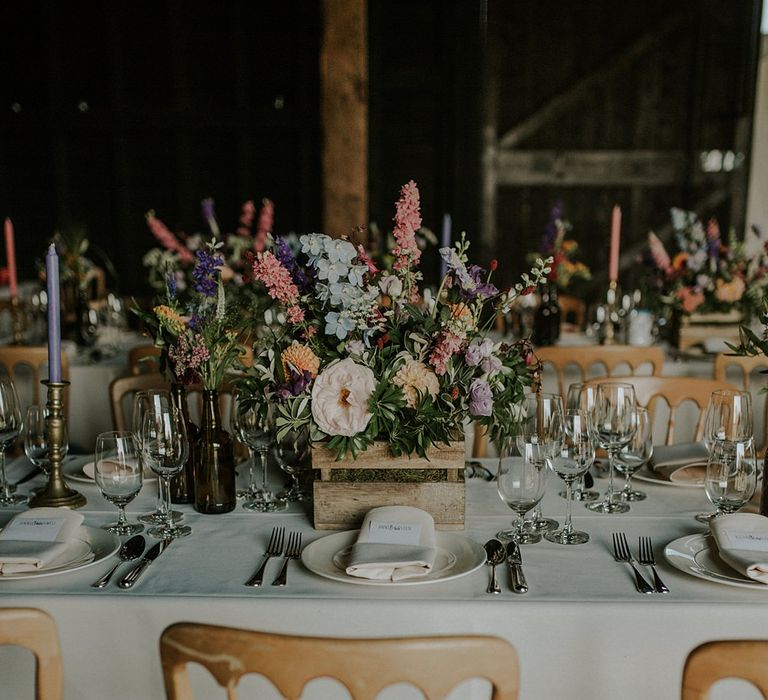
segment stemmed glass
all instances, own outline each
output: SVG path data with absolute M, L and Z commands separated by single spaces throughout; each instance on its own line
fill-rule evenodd
M 311 445 L 308 428 L 297 430 L 291 429 L 276 439 L 277 447 L 277 456 L 281 470 L 288 474 L 292 480 L 288 490 L 278 494 L 278 498 L 290 502 L 300 502 L 309 499 L 309 494 L 301 488 L 299 477 L 308 467 Z
M 149 529 L 149 534 L 160 539 L 170 539 L 188 535 L 192 532 L 190 526 L 177 524 L 171 516 L 170 497 L 170 479 L 181 471 L 188 457 L 189 445 L 183 418 L 174 406 L 164 406 L 156 410 L 151 408 L 144 415 L 141 431 L 141 446 L 144 462 L 158 475 L 165 485 L 164 493 L 166 501 L 164 512 L 165 518 L 163 522 Z
M 26 410 L 24 422 L 24 446 L 26 457 L 48 477 L 50 467 L 48 431 L 47 430 L 46 421 L 49 412 L 46 406 L 30 405 Z M 67 455 L 69 446 L 66 423 L 62 424 L 63 436 L 61 448 L 63 458 Z
M 545 393 L 534 393 L 524 396 L 522 411 L 522 422 L 516 438 L 517 448 L 521 455 L 527 450 L 530 458 L 542 467 L 546 466 L 546 459 L 558 449 L 561 441 L 563 422 L 563 403 L 560 395 Z M 536 508 L 526 526 L 536 532 L 543 532 L 558 528 L 557 521 L 542 516 L 540 509 Z
M 587 471 L 595 457 L 594 434 L 589 425 L 589 414 L 582 410 L 568 410 L 563 418 L 564 424 L 563 438 L 560 446 L 547 460 L 548 467 L 565 481 L 567 497 L 566 518 L 563 528 L 545 533 L 545 539 L 559 544 L 570 545 L 582 544 L 589 541 L 589 534 L 574 530 L 572 523 L 572 484 Z
M 741 508 L 752 498 L 757 484 L 757 465 L 753 440 L 735 442 L 717 439 L 711 448 L 705 478 L 705 490 L 708 498 L 717 509 L 713 517 L 737 512 Z
M 165 390 L 144 390 L 138 392 L 134 395 L 132 416 L 132 428 L 141 448 L 143 422 L 145 414 L 150 410 L 164 410 L 173 406 L 172 399 L 169 392 Z M 165 485 L 163 479 L 158 479 L 158 492 L 155 511 L 140 516 L 139 520 L 146 523 L 155 524 L 165 523 L 167 517 L 166 510 L 166 503 L 171 503 L 164 493 Z M 183 518 L 183 512 L 171 510 L 169 505 L 168 511 L 175 523 Z
M 511 529 L 498 532 L 497 537 L 503 540 L 513 540 L 519 544 L 531 544 L 541 541 L 541 534 L 526 527 L 525 514 L 539 503 L 543 496 L 546 488 L 547 474 L 546 467 L 533 445 L 529 444 L 524 445 L 521 451 L 522 457 L 513 456 L 510 444 L 506 440 L 499 443 L 499 463 L 497 473 L 497 489 L 500 497 L 518 516 Z
M 601 513 L 623 513 L 629 511 L 629 505 L 619 500 L 618 495 L 614 490 L 614 476 L 616 459 L 620 450 L 630 442 L 636 430 L 636 407 L 634 387 L 630 384 L 613 382 L 599 383 L 591 423 L 597 444 L 608 452 L 609 460 L 609 486 L 602 500 L 585 506 L 590 510 Z
M 20 406 L 15 387 L 12 381 L 2 380 L 0 384 L 0 485 L 2 489 L 0 496 L 0 506 L 10 506 L 26 502 L 27 496 L 11 493 L 11 487 L 7 480 L 6 473 L 5 453 L 8 447 L 14 442 L 21 432 L 23 426 Z
M 250 433 L 248 429 L 248 422 L 244 418 L 240 403 L 240 395 L 238 391 L 233 390 L 231 400 L 230 419 L 231 427 L 236 438 L 240 442 L 245 445 L 248 451 L 248 477 L 247 486 L 243 489 L 238 490 L 237 495 L 238 498 L 251 498 L 256 497 L 262 492 L 256 485 L 254 466 L 254 446 L 249 440 Z
M 141 489 L 143 477 L 143 469 L 138 446 L 134 434 L 126 431 L 111 431 L 97 435 L 94 466 L 94 479 L 103 496 L 109 501 L 118 506 L 119 513 L 117 522 L 103 527 L 108 531 L 120 535 L 131 535 L 141 532 L 144 527 L 143 523 L 128 523 L 125 512 L 125 506 L 132 501 Z
M 635 411 L 636 421 L 636 431 L 629 443 L 622 447 L 617 456 L 616 465 L 617 471 L 625 476 L 625 485 L 619 493 L 621 500 L 631 502 L 645 500 L 647 496 L 644 492 L 632 489 L 631 480 L 636 471 L 637 471 L 651 459 L 653 449 L 652 427 L 648 411 L 641 407 L 636 407 Z
M 592 385 L 579 382 L 570 384 L 567 392 L 565 406 L 566 412 L 570 410 L 582 410 L 591 414 L 594 407 L 596 392 L 596 385 Z M 584 483 L 586 472 L 575 482 L 576 486 L 572 491 L 572 496 L 573 500 L 583 502 L 591 502 L 599 499 L 599 493 L 594 490 L 587 490 Z M 567 492 L 560 492 L 560 497 L 567 498 Z

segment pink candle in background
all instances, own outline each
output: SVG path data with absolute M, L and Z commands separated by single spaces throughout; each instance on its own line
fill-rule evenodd
M 17 277 L 15 247 L 14 232 L 13 225 L 10 218 L 6 218 L 4 224 L 4 229 L 6 256 L 9 278 L 10 297 L 14 297 L 18 296 Z
M 621 225 L 621 209 L 617 204 L 612 207 L 611 224 L 610 251 L 609 264 L 609 280 L 612 282 L 617 282 L 619 273 L 619 256 Z
M 60 316 L 59 260 L 54 244 L 50 244 L 46 258 L 46 275 L 48 302 L 48 348 L 49 382 L 60 382 L 62 378 Z

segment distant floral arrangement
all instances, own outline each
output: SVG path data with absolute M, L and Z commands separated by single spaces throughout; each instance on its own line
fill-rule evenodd
M 469 262 L 465 237 L 452 248 L 439 249 L 448 269 L 435 296 L 426 295 L 420 287 L 421 274 L 418 268 L 421 256 L 416 237 L 422 223 L 418 187 L 411 181 L 402 187 L 395 212 L 391 271 L 381 271 L 363 245 L 317 233 L 300 236 L 300 248 L 296 253 L 279 237 L 254 257 L 253 277 L 287 319 L 255 348 L 254 362 L 242 383 L 246 401 L 275 410 L 278 438 L 289 431 L 309 428 L 313 440 L 325 439 L 338 456 L 361 453 L 377 440 L 386 440 L 392 454 L 425 454 L 428 447 L 463 437 L 463 424 L 468 415 L 490 428 L 492 437 L 512 430 L 517 420 L 516 409 L 527 386 L 532 383 L 536 366 L 528 343 L 493 342 L 486 334 L 497 313 L 506 311 L 518 296 L 533 292 L 550 270 L 542 259 L 512 288 L 501 292 L 492 282 L 495 260 L 485 269 Z

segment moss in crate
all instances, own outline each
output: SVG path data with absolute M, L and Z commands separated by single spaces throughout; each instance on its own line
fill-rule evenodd
M 443 469 L 334 469 L 331 473 L 331 482 L 379 482 L 412 483 L 439 482 L 447 480 L 447 471 Z

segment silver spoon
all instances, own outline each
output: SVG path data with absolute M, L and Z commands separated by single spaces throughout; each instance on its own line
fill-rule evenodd
M 90 585 L 95 588 L 103 588 L 108 584 L 113 574 L 122 563 L 138 558 L 143 553 L 145 546 L 145 538 L 141 535 L 136 535 L 125 542 L 118 552 L 120 560 L 114 567 L 98 580 Z
M 492 566 L 492 574 L 486 593 L 492 593 L 497 594 L 502 593 L 496 575 L 496 566 L 504 562 L 505 556 L 505 552 L 503 544 L 498 539 L 491 539 L 485 543 L 484 547 L 486 552 L 486 565 Z

